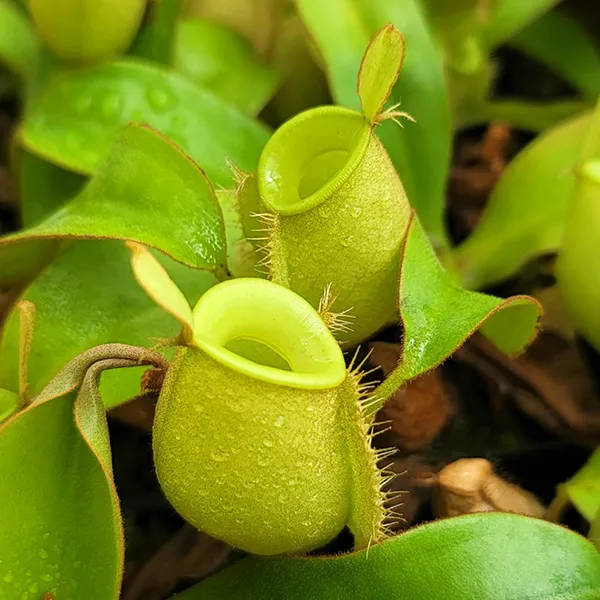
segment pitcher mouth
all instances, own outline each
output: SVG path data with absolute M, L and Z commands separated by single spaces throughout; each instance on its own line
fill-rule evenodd
M 261 196 L 269 208 L 282 215 L 292 215 L 304 212 L 319 205 L 333 194 L 345 183 L 361 162 L 366 152 L 370 137 L 371 126 L 362 115 L 355 111 L 335 106 L 325 106 L 306 111 L 289 120 L 275 132 L 264 148 L 258 165 L 258 183 Z
M 210 289 L 200 299 L 193 310 L 194 342 L 198 347 L 220 363 L 236 371 L 257 379 L 275 384 L 306 389 L 326 389 L 338 386 L 346 377 L 346 369 L 342 351 L 320 316 L 308 302 L 287 288 L 263 279 L 241 278 L 221 283 Z

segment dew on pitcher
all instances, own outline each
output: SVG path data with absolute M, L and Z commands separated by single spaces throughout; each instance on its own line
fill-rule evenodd
M 8 571 L 3 577 L 3 581 L 7 583 L 11 583 L 14 579 L 14 574 L 11 572 L 13 571 Z
M 40 558 L 45 559 L 47 559 L 49 555 L 47 551 L 44 549 L 40 549 L 38 555 L 39 553 Z
M 280 427 L 283 425 L 284 420 L 284 416 L 282 415 L 281 415 L 277 417 L 274 423 L 274 426 L 279 428 Z
M 34 594 L 38 592 L 39 591 L 39 587 L 38 584 L 34 583 L 30 585 L 28 589 L 29 591 L 30 592 Z
M 218 462 L 222 462 L 226 460 L 229 456 L 229 452 L 226 451 L 222 449 L 216 449 L 211 452 L 211 458 L 216 461 Z
M 356 206 L 352 209 L 351 213 L 353 217 L 359 217 L 362 211 L 362 209 L 360 206 Z

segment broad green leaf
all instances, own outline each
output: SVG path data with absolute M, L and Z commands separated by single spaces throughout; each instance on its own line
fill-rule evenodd
M 129 50 L 128 54 L 148 59 L 155 63 L 172 64 L 174 56 L 177 32 L 184 5 L 187 0 L 161 0 L 157 2 L 153 1 L 149 2 L 146 16 L 135 40 Z
M 561 486 L 566 493 L 570 501 L 587 520 L 592 522 L 600 509 L 600 449 L 597 449 L 591 456 L 583 467 L 568 481 Z
M 426 22 L 419 1 L 413 0 L 299 0 L 298 9 L 323 56 L 328 71 L 334 98 L 341 105 L 360 110 L 360 103 L 356 88 L 357 77 L 362 57 L 371 37 L 380 29 L 391 22 L 401 31 L 405 38 L 407 51 L 401 74 L 392 91 L 390 103 L 397 104 L 415 118 L 416 124 L 409 123 L 402 129 L 391 121 L 386 121 L 377 130 L 401 177 L 410 202 L 416 209 L 424 227 L 436 246 L 446 245 L 446 236 L 443 218 L 445 190 L 451 147 L 451 123 L 448 92 L 446 88 L 443 60 Z
M 250 44 L 236 33 L 217 23 L 205 20 L 187 19 L 180 25 L 177 38 L 175 58 L 175 68 L 193 81 L 211 90 L 219 97 L 244 113 L 252 115 L 258 114 L 272 96 L 280 80 L 280 76 L 276 70 L 261 63 Z
M 399 365 L 377 389 L 376 394 L 381 400 L 380 404 L 405 382 L 435 367 L 448 357 L 478 328 L 501 351 L 510 355 L 518 353 L 535 337 L 538 322 L 541 316 L 541 307 L 535 300 L 526 296 L 516 296 L 504 299 L 467 290 L 456 283 L 452 276 L 444 270 L 417 219 L 414 219 L 407 235 L 399 282 L 399 307 L 403 328 L 403 344 Z M 369 410 L 373 412 L 378 408 L 374 405 Z
M 31 243 L 37 248 L 37 252 L 49 252 L 64 239 L 119 239 L 135 241 L 157 248 L 181 262 L 197 268 L 224 273 L 226 261 L 226 244 L 222 214 L 214 192 L 206 177 L 187 156 L 161 136 L 144 126 L 132 125 L 123 130 L 117 138 L 106 161 L 80 194 L 36 226 L 0 240 L 0 264 L 9 266 L 9 272 L 5 275 L 0 268 L 0 280 L 15 280 L 15 275 L 6 258 L 18 256 L 19 248 L 24 248 L 25 255 L 18 265 L 19 269 L 29 275 L 35 274 L 39 267 L 36 253 L 31 253 Z M 29 271 L 24 258 L 33 262 Z
M 17 8 L 8 0 L 0 0 L 0 62 L 6 65 L 15 73 L 25 79 L 29 78 L 33 70 L 36 59 L 39 44 L 32 26 L 21 9 Z
M 567 119 L 574 118 L 590 107 L 589 102 L 578 100 L 558 100 L 554 102 L 539 102 L 524 100 L 485 100 L 475 103 L 457 107 L 457 129 L 461 129 L 478 126 L 482 126 L 494 121 L 503 123 L 514 128 L 535 133 L 557 126 Z
M 4 389 L 0 389 L 0 423 L 6 419 L 16 411 L 18 407 L 18 395 L 15 393 Z
M 80 192 L 86 180 L 82 176 L 60 168 L 23 149 L 18 159 L 19 192 L 22 222 L 25 227 L 29 227 L 42 220 Z
M 565 599 L 594 600 L 600 588 L 600 555 L 588 541 L 569 530 L 541 520 L 505 513 L 486 513 L 441 520 L 423 525 L 363 551 L 330 557 L 312 557 L 246 558 L 178 596 L 173 600 L 338 600 L 342 598 L 368 600 L 392 599 L 411 600 L 439 599 L 448 600 L 517 600 Z
M 405 43 L 403 35 L 390 24 L 381 30 L 372 40 L 366 50 L 359 69 L 357 90 L 361 101 L 362 110 L 368 121 L 373 121 L 382 110 L 390 95 L 391 91 L 397 80 L 400 73 L 405 56 Z
M 94 349 L 67 365 L 30 406 L 4 423 L 0 430 L 0 514 L 0 598 L 37 600 L 49 592 L 55 598 L 95 598 L 99 600 L 113 600 L 119 596 L 124 554 L 123 532 L 118 499 L 112 478 L 112 466 L 105 412 L 97 388 L 102 369 L 117 366 L 123 367 L 144 364 L 139 353 L 126 346 L 112 345 L 107 353 L 118 360 L 106 360 L 106 349 Z
M 492 193 L 481 219 L 473 233 L 455 251 L 455 263 L 466 286 L 472 288 L 482 288 L 507 278 L 514 274 L 529 260 L 538 255 L 556 250 L 561 242 L 568 203 L 574 187 L 573 168 L 578 158 L 583 138 L 591 123 L 591 113 L 586 113 L 570 120 L 541 135 L 517 155 L 508 166 Z
M 98 345 L 116 341 L 150 348 L 157 344 L 157 338 L 171 338 L 177 335 L 180 325 L 147 297 L 135 280 L 131 270 L 129 253 L 122 243 L 117 241 L 85 241 L 78 243 L 46 268 L 41 276 L 24 291 L 23 298 L 35 303 L 37 314 L 37 323 L 33 340 L 28 373 L 30 393 L 37 394 L 68 361 L 88 349 Z M 0 346 L 0 387 L 16 392 L 18 388 L 18 319 L 14 309 L 5 325 Z M 142 368 L 111 371 L 104 376 L 101 388 L 106 407 L 116 406 L 139 393 Z M 210 273 L 188 268 L 163 256 L 157 256 L 192 305 L 216 281 Z
M 514 36 L 508 41 L 509 45 L 544 63 L 580 91 L 589 101 L 594 102 L 600 93 L 600 48 L 585 28 L 564 11 L 554 10 L 542 16 Z
M 483 33 L 486 44 L 491 49 L 509 40 L 512 36 L 516 34 L 545 13 L 562 0 L 497 0 L 496 5 L 490 16 L 488 23 Z
M 22 137 L 25 147 L 34 153 L 62 167 L 85 174 L 94 172 L 109 153 L 111 145 L 124 124 L 133 121 L 141 121 L 157 129 L 184 149 L 206 173 L 215 186 L 231 186 L 233 179 L 226 158 L 244 170 L 251 171 L 256 168 L 260 153 L 269 136 L 269 130 L 178 74 L 155 66 L 131 61 L 120 61 L 88 69 L 59 74 L 51 82 L 39 102 L 33 106 L 23 125 Z

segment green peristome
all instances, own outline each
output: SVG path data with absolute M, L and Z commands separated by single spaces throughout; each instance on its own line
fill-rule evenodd
M 575 191 L 571 200 L 565 223 L 565 229 L 556 269 L 556 274 L 564 301 L 578 329 L 596 349 L 600 349 L 600 316 L 598 311 L 600 304 L 600 256 L 598 252 L 598 241 L 600 237 L 600 159 L 593 159 L 586 162 L 579 171 Z
M 304 112 L 284 124 L 268 142 L 259 161 L 258 184 L 262 200 L 276 215 L 268 220 L 269 237 L 267 249 L 270 274 L 274 281 L 290 288 L 317 307 L 324 290 L 330 283 L 336 300 L 334 310 L 341 313 L 348 311 L 352 318 L 352 330 L 342 340 L 354 345 L 397 319 L 396 296 L 402 244 L 410 218 L 410 208 L 401 182 L 388 155 L 366 119 L 359 113 L 339 107 L 320 107 Z
M 370 446 L 358 389 L 352 375 L 347 373 L 341 351 L 322 319 L 306 301 L 289 290 L 266 280 L 248 278 L 226 281 L 206 292 L 194 309 L 194 346 L 180 349 L 168 373 L 158 403 L 153 437 L 154 455 L 158 477 L 165 494 L 180 514 L 197 528 L 246 551 L 264 555 L 308 552 L 332 540 L 346 524 L 354 532 L 357 547 L 382 538 L 385 514 L 381 504 L 381 476 L 375 465 L 376 456 Z
M 110 58 L 125 51 L 133 40 L 142 20 L 146 6 L 146 0 L 52 0 L 29 0 L 29 9 L 40 36 L 56 56 L 65 61 L 80 64 L 96 63 Z

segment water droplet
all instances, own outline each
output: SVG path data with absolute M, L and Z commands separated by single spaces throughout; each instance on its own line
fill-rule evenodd
M 264 446 L 268 448 L 269 448 L 273 447 L 273 442 L 270 440 L 264 440 L 263 443 Z
M 274 423 L 275 427 L 281 427 L 284 421 L 284 416 L 281 415 L 277 417 Z
M 52 579 L 52 575 L 50 574 L 46 574 L 42 575 L 42 580 L 46 582 L 50 582 Z
M 48 558 L 49 555 L 47 551 L 43 549 L 41 549 L 40 548 L 39 553 L 40 558 L 44 559 Z
M 81 565 L 81 561 L 77 560 L 76 562 L 75 560 L 73 564 L 74 568 L 79 568 Z
M 229 456 L 229 452 L 219 448 L 220 449 L 216 449 L 211 452 L 211 458 L 214 460 L 218 462 L 222 462 L 226 460 Z
M 44 538 L 42 539 L 48 539 L 50 536 L 51 535 L 50 532 L 45 532 L 47 533 L 44 533 L 42 537 Z
M 149 91 L 147 96 L 150 104 L 153 108 L 159 111 L 163 111 L 168 108 L 170 103 L 170 99 L 168 93 L 164 90 L 156 88 Z
M 77 589 L 78 586 L 78 582 L 74 579 L 73 578 L 70 582 L 70 587 L 73 589 Z
M 199 413 L 203 413 L 204 411 L 204 406 L 201 404 L 195 404 L 194 407 L 195 412 Z
M 309 405 L 310 406 L 307 406 L 306 410 L 309 412 L 314 412 L 314 407 Z
M 291 480 L 288 480 L 288 484 L 289 486 L 293 486 L 297 485 L 297 481 L 293 479 L 289 479 Z
M 357 217 L 359 217 L 362 211 L 362 208 L 359 206 L 355 206 L 352 210 L 351 212 L 352 216 Z
M 110 92 L 102 99 L 101 106 L 101 110 L 104 121 L 108 124 L 112 123 L 117 119 L 121 105 L 121 98 L 119 94 L 115 92 Z
M 33 583 L 28 587 L 29 592 L 34 593 L 34 594 L 38 592 L 39 588 L 38 584 L 34 583 Z
M 13 581 L 14 580 L 14 576 L 12 572 L 10 571 L 4 575 L 3 580 L 4 582 L 9 583 Z
M 176 441 L 180 441 L 181 440 L 181 436 L 179 435 L 175 435 L 175 439 Z

